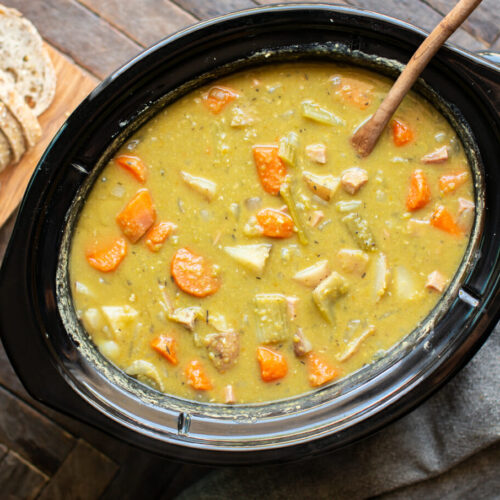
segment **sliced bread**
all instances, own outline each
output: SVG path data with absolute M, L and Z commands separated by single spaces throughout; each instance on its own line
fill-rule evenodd
M 54 96 L 56 77 L 50 58 L 44 48 L 42 40 L 33 24 L 21 15 L 17 10 L 4 7 L 0 5 L 0 78 L 13 87 L 38 117 L 50 104 Z
M 3 132 L 0 131 L 0 172 L 6 168 L 10 164 L 11 160 L 11 150 L 7 139 Z
M 12 163 L 16 164 L 22 156 L 26 150 L 24 135 L 20 124 L 12 114 L 4 103 L 0 101 L 0 129 L 6 137 L 12 153 Z

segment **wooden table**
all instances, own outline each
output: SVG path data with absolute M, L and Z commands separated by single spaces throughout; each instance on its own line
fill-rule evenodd
M 209 469 L 175 464 L 131 447 L 92 428 L 51 410 L 36 402 L 24 391 L 0 345 L 0 497 L 56 499 L 84 499 L 171 498 L 185 486 L 206 473 Z M 18 9 L 34 22 L 45 39 L 81 67 L 101 79 L 155 41 L 198 21 L 236 10 L 273 2 L 260 0 L 2 0 L 6 5 Z M 340 3 L 379 11 L 408 21 L 429 31 L 454 4 L 456 0 L 336 0 Z M 500 11 L 497 0 L 483 0 L 482 5 L 452 38 L 453 42 L 470 50 L 500 49 Z M 0 263 L 14 222 L 15 214 L 0 231 Z

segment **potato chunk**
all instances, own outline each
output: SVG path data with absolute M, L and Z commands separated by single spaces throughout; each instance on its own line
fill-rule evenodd
M 350 194 L 353 195 L 365 184 L 368 182 L 368 175 L 367 171 L 361 168 L 357 167 L 353 167 L 344 171 L 341 178 L 341 183 L 344 190 Z
M 361 276 L 365 271 L 369 261 L 369 257 L 366 253 L 361 250 L 353 249 L 349 249 L 345 248 L 340 250 L 337 254 L 338 260 L 343 270 L 349 273 L 355 274 Z
M 333 197 L 337 190 L 339 186 L 340 182 L 339 178 L 335 177 L 331 174 L 323 175 L 318 175 L 308 172 L 303 172 L 303 177 L 307 185 L 311 190 L 315 194 L 326 201 L 328 201 Z
M 156 368 L 153 364 L 147 361 L 139 359 L 141 360 L 135 360 L 125 371 L 125 373 L 135 378 L 141 382 L 150 386 L 155 389 L 163 392 L 164 388 L 163 384 Z
M 204 178 L 191 175 L 191 174 L 181 171 L 180 173 L 183 180 L 189 187 L 200 194 L 206 199 L 210 201 L 214 198 L 216 191 L 216 183 Z
M 247 268 L 259 274 L 263 272 L 265 265 L 270 253 L 272 246 L 271 244 L 253 244 L 251 245 L 240 245 L 232 247 L 224 247 L 224 251 L 237 262 Z
M 347 293 L 348 287 L 346 280 L 338 273 L 334 271 L 316 287 L 312 293 L 314 301 L 320 312 L 327 322 L 333 324 L 334 322 L 333 306 L 338 299 Z
M 120 335 L 124 329 L 128 327 L 138 316 L 138 311 L 132 308 L 128 304 L 123 306 L 102 306 L 101 310 L 105 317 L 108 321 L 115 335 Z
M 331 270 L 328 262 L 326 259 L 320 261 L 315 264 L 296 273 L 293 277 L 294 280 L 303 285 L 309 287 L 313 288 L 317 286 L 322 280 L 329 276 Z

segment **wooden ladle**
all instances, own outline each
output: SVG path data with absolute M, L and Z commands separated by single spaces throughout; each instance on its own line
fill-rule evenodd
M 382 132 L 404 97 L 413 85 L 430 60 L 442 45 L 449 37 L 467 18 L 483 0 L 460 0 L 455 6 L 441 21 L 419 47 L 406 66 L 373 116 L 361 126 L 357 130 L 351 139 L 352 144 L 360 156 L 368 156 L 375 146 Z

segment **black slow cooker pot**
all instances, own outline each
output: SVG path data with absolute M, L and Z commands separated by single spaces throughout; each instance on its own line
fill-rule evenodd
M 274 61 L 302 59 L 346 60 L 395 76 L 426 35 L 420 29 L 385 16 L 345 7 L 320 5 L 295 5 L 261 8 L 233 14 L 202 23 L 167 38 L 138 56 L 102 82 L 67 120 L 42 157 L 25 195 L 0 275 L 0 332 L 10 359 L 27 390 L 36 399 L 125 440 L 174 459 L 211 464 L 263 463 L 303 458 L 341 447 L 374 431 L 412 409 L 451 378 L 475 353 L 499 319 L 500 235 L 500 199 L 497 188 L 500 183 L 500 72 L 493 62 L 452 47 L 443 47 L 429 64 L 416 88 L 447 115 L 464 142 L 474 171 L 477 211 L 473 235 L 462 266 L 439 306 L 406 339 L 383 358 L 340 382 L 292 399 L 272 403 L 235 406 L 210 405 L 161 394 L 128 377 L 100 355 L 76 319 L 67 285 L 66 261 L 72 228 L 87 193 L 97 174 L 120 144 L 165 104 L 198 85 L 237 69 Z

